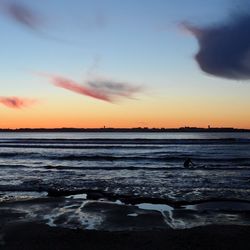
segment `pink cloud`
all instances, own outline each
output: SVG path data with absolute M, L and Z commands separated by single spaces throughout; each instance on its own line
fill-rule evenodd
M 126 83 L 116 82 L 112 80 L 94 80 L 88 81 L 83 85 L 80 84 L 72 80 L 59 76 L 47 75 L 43 74 L 43 76 L 49 77 L 53 85 L 57 86 L 58 87 L 63 88 L 76 93 L 87 96 L 105 101 L 112 102 L 121 97 L 131 98 L 133 95 L 141 90 L 141 88 L 132 86 Z
M 81 85 L 71 80 L 62 77 L 56 76 L 52 76 L 54 77 L 51 77 L 52 82 L 55 86 L 63 88 L 71 91 L 76 93 L 88 96 L 106 101 L 111 101 L 109 97 L 107 95 L 103 94 L 100 92 L 95 90 Z
M 37 100 L 32 99 L 16 97 L 0 97 L 0 103 L 5 106 L 10 108 L 19 109 L 33 105 L 36 101 Z

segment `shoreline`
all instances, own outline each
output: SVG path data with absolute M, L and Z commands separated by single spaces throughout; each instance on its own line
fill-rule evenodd
M 183 250 L 188 249 L 250 249 L 250 224 L 240 225 L 232 224 L 238 210 L 241 219 L 250 219 L 250 204 L 229 202 L 198 204 L 195 210 L 192 205 L 181 208 L 173 208 L 167 205 L 146 203 L 134 205 L 125 204 L 120 201 L 111 201 L 102 199 L 90 200 L 83 193 L 65 197 L 47 197 L 15 201 L 8 201 L 0 203 L 0 249 L 6 250 L 49 249 L 78 249 L 93 250 L 97 249 L 120 250 L 134 249 L 143 250 L 179 249 Z M 216 217 L 217 212 L 226 208 L 232 213 L 223 213 Z M 220 223 L 221 215 L 226 216 Z M 186 227 L 181 227 L 186 223 Z
M 5 225 L 6 223 L 19 222 L 36 222 L 46 224 L 53 227 L 78 228 L 111 231 L 142 230 L 155 229 L 183 229 L 211 225 L 233 225 L 250 226 L 250 201 L 228 200 L 211 200 L 181 204 L 154 202 L 156 200 L 136 200 L 113 199 L 94 193 L 90 195 L 85 193 L 70 194 L 54 197 L 48 196 L 44 193 L 40 196 L 32 197 L 26 196 L 23 192 L 23 196 L 11 197 L 0 202 L 0 224 Z

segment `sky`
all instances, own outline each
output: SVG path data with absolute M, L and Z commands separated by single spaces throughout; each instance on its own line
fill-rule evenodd
M 196 0 L 185 1 L 181 0 L 128 0 L 124 1 L 112 0 L 0 0 L 0 30 L 1 34 L 0 57 L 0 128 L 33 128 L 86 127 L 90 128 L 107 127 L 164 127 L 171 128 L 187 126 L 206 127 L 227 127 L 250 128 L 250 81 L 250 62 L 249 58 L 250 42 L 248 7 L 247 1 L 217 0 L 204 1 Z

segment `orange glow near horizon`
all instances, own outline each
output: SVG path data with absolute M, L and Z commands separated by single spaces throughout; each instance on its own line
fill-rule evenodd
M 201 127 L 205 128 L 209 125 L 212 127 L 230 127 L 246 129 L 250 129 L 249 122 L 228 120 L 226 121 L 221 119 L 210 121 L 204 118 L 202 119 L 197 118 L 189 119 L 182 119 L 178 116 L 176 119 L 169 117 L 160 117 L 157 119 L 153 119 L 148 117 L 138 116 L 137 118 L 133 117 L 125 119 L 121 119 L 117 117 L 101 118 L 93 118 L 89 119 L 79 118 L 72 119 L 64 117 L 60 117 L 47 117 L 46 119 L 37 117 L 33 120 L 27 118 L 23 120 L 23 117 L 11 118 L 5 121 L 1 121 L 1 125 L 0 128 L 8 128 L 12 129 L 25 128 L 87 128 L 101 128 L 103 127 L 122 128 L 148 127 L 149 128 L 176 128 L 188 126 L 189 127 Z
M 71 123 L 66 123 L 63 125 L 56 123 L 45 123 L 47 122 L 36 124 L 38 123 L 33 123 L 29 124 L 25 123 L 20 123 L 20 126 L 12 126 L 12 124 L 5 124 L 0 128 L 3 129 L 20 129 L 24 128 L 35 129 L 43 128 L 48 129 L 72 128 L 103 128 L 104 126 L 107 128 L 135 128 L 139 127 L 156 128 L 171 128 L 190 127 L 207 128 L 208 126 L 201 123 L 200 124 L 196 123 L 195 124 L 191 123 L 186 124 L 182 123 L 176 123 L 166 122 L 165 125 L 162 123 L 155 123 L 151 125 L 144 126 L 143 124 L 130 122 L 126 123 L 112 123 L 108 125 L 107 126 L 105 122 L 96 123 L 96 124 L 92 123 L 82 124 L 77 124 L 75 125 Z M 239 129 L 250 129 L 250 126 L 246 126 L 239 124 L 240 125 L 235 124 L 230 126 L 219 123 L 215 123 L 211 125 L 209 123 L 209 126 L 217 128 L 225 128 L 229 127 Z M 98 125 L 100 124 L 105 124 L 103 125 Z
M 245 102 L 234 103 L 234 106 L 228 108 L 227 102 L 232 102 L 230 99 L 222 103 L 221 98 L 210 97 L 212 99 L 200 97 L 180 98 L 171 97 L 167 98 L 163 97 L 146 97 L 136 100 L 128 100 L 124 102 L 113 104 L 85 97 L 71 94 L 61 101 L 61 96 L 39 102 L 31 107 L 19 109 L 9 109 L 0 105 L 0 116 L 5 118 L 0 120 L 0 128 L 8 128 L 12 129 L 21 128 L 60 128 L 64 127 L 73 128 L 100 128 L 104 127 L 121 128 L 147 127 L 150 128 L 176 128 L 188 126 L 189 127 L 201 127 L 205 128 L 209 125 L 212 127 L 229 127 L 250 129 L 250 118 L 248 114 L 248 109 L 245 108 Z M 64 98 L 64 91 L 62 95 Z

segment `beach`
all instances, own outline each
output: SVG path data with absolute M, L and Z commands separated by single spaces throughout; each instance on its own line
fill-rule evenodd
M 75 230 L 55 228 L 51 228 L 48 226 L 32 223 L 32 224 L 26 223 L 14 225 L 5 230 L 5 242 L 1 249 L 21 249 L 40 249 L 87 249 L 91 250 L 100 249 L 121 250 L 134 249 L 148 250 L 163 249 L 232 249 L 249 249 L 250 245 L 249 239 L 250 227 L 225 226 L 213 226 L 177 231 L 170 230 L 160 231 L 138 231 L 134 232 L 128 231 L 123 232 L 89 231 Z
M 43 198 L 12 202 L 7 202 L 1 205 L 0 210 L 0 249 L 86 249 L 150 249 L 249 249 L 250 245 L 249 235 L 250 231 L 250 226 L 224 225 L 215 225 L 203 226 L 186 229 L 173 229 L 164 223 L 164 219 L 159 212 L 152 210 L 141 210 L 136 207 L 104 201 L 92 201 L 88 203 L 85 212 L 93 216 L 83 218 L 88 222 L 84 225 L 78 225 L 79 221 L 75 220 L 71 216 L 73 215 L 65 211 L 58 217 L 53 217 L 53 210 L 55 210 L 58 204 L 64 204 L 65 200 L 62 198 Z M 67 203 L 66 206 L 78 205 L 74 198 L 71 203 Z M 98 215 L 102 214 L 103 218 L 98 220 Z M 70 217 L 72 220 L 70 224 L 68 220 Z

